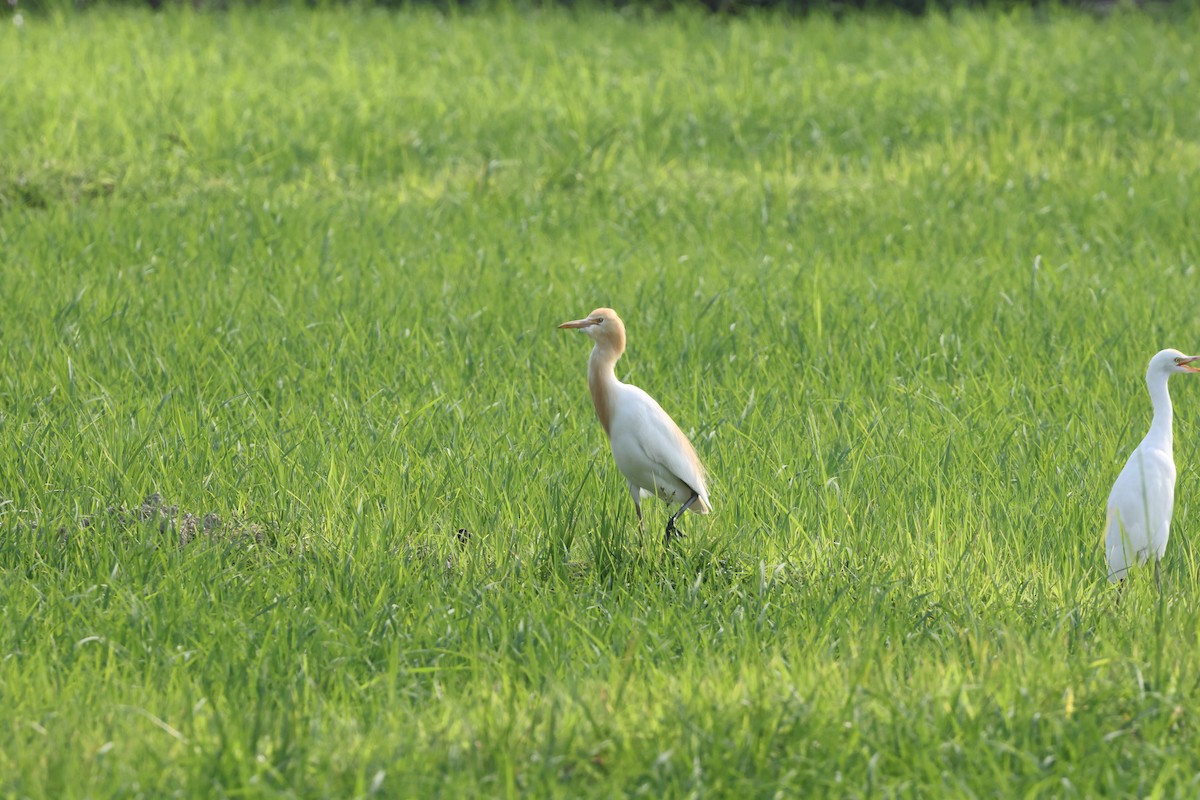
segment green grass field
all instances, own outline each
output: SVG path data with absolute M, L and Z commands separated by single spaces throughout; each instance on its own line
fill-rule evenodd
M 151 14 L 138 10 L 0 17 L 0 787 L 3 797 L 321 796 L 986 797 L 1195 796 L 1200 788 L 1200 381 L 1175 378 L 1177 503 L 1161 598 L 1144 570 L 1118 595 L 1107 584 L 1099 540 L 1109 485 L 1150 422 L 1144 366 L 1161 346 L 1199 351 L 1200 15 L 965 14 L 927 19 L 641 16 L 598 12 L 250 11 Z M 682 520 L 688 538 L 662 551 L 667 506 L 650 500 L 644 538 L 586 392 L 587 339 L 554 326 L 606 304 L 623 314 L 631 341 L 617 374 L 653 393 L 691 436 L 712 474 L 713 515 Z

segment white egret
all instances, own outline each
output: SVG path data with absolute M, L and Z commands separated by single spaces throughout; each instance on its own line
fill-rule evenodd
M 1172 405 L 1168 389 L 1168 380 L 1171 374 L 1200 372 L 1198 368 L 1191 366 L 1200 356 L 1187 356 L 1175 349 L 1164 349 L 1151 359 L 1145 376 L 1153 408 L 1153 417 L 1149 431 L 1130 456 L 1115 482 L 1107 502 L 1105 549 L 1110 581 L 1122 580 L 1133 563 L 1142 564 L 1154 555 L 1156 581 L 1161 584 L 1159 563 L 1165 551 L 1173 509 L 1176 469 L 1173 456 Z
M 588 384 L 597 416 L 608 437 L 615 462 L 626 479 L 637 513 L 639 529 L 644 532 L 641 498 L 655 495 L 668 502 L 683 504 L 670 518 L 665 529 L 664 543 L 668 544 L 673 536 L 683 536 L 674 523 L 687 509 L 706 515 L 711 508 L 706 486 L 706 472 L 690 442 L 671 418 L 652 397 L 639 388 L 622 382 L 615 377 L 614 366 L 625 350 L 626 338 L 623 322 L 611 308 L 599 308 L 583 319 L 563 323 L 558 327 L 583 330 L 595 343 L 588 362 Z

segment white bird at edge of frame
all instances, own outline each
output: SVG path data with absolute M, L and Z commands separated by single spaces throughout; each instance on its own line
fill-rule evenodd
M 1133 563 L 1144 564 L 1152 555 L 1155 560 L 1155 580 L 1161 591 L 1160 562 L 1167 545 L 1173 508 L 1176 479 L 1176 468 L 1173 455 L 1172 405 L 1168 389 L 1168 379 L 1172 374 L 1200 372 L 1197 367 L 1191 366 L 1200 356 L 1187 356 L 1176 349 L 1164 349 L 1150 360 L 1146 375 L 1146 381 L 1153 407 L 1153 417 L 1149 431 L 1130 456 L 1113 485 L 1107 503 L 1106 530 L 1104 544 L 1110 582 L 1123 580 Z
M 626 480 L 634 502 L 640 531 L 644 532 L 641 499 L 654 495 L 670 503 L 683 503 L 670 518 L 665 529 L 664 544 L 669 545 L 671 538 L 685 535 L 675 527 L 677 519 L 687 510 L 706 515 L 711 509 L 706 482 L 706 472 L 690 442 L 677 425 L 655 400 L 639 388 L 616 379 L 614 368 L 626 347 L 625 324 L 611 308 L 598 308 L 585 318 L 562 323 L 559 328 L 581 330 L 595 342 L 588 364 L 588 384 L 596 414 L 608 437 L 615 462 Z

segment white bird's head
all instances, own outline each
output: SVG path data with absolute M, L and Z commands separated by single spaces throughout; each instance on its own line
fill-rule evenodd
M 1168 375 L 1176 373 L 1193 373 L 1200 372 L 1200 368 L 1194 367 L 1192 363 L 1200 360 L 1200 356 L 1188 356 L 1176 349 L 1164 349 L 1156 354 L 1150 361 L 1147 372 L 1147 379 L 1156 374 Z
M 582 319 L 562 323 L 557 327 L 565 329 L 580 329 L 593 340 L 598 347 L 608 350 L 619 356 L 624 351 L 626 339 L 625 330 L 622 320 L 611 308 L 598 308 Z

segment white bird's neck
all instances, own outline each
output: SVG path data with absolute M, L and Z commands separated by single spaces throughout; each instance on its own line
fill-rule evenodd
M 1168 382 L 1169 374 L 1161 373 L 1147 376 L 1147 383 L 1153 407 L 1153 416 L 1150 429 L 1146 437 L 1146 441 L 1153 443 L 1156 447 L 1171 452 L 1173 443 L 1172 424 L 1172 404 L 1168 389 Z
M 590 354 L 588 368 L 588 385 L 593 401 L 596 414 L 606 433 L 610 435 L 613 399 L 613 391 L 620 383 L 615 375 L 615 365 L 621 354 L 597 343 Z

